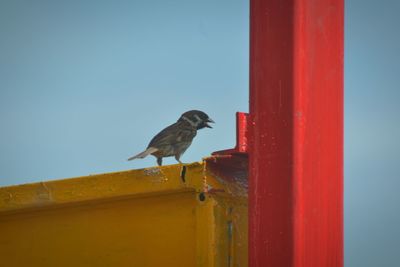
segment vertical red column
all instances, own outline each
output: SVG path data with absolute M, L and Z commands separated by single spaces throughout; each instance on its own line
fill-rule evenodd
M 254 267 L 338 267 L 343 266 L 343 7 L 343 0 L 250 0 L 250 81 L 249 174 L 249 266 Z

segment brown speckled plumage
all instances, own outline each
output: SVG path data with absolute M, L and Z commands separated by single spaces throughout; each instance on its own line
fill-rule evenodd
M 177 161 L 181 163 L 180 158 L 181 156 L 191 144 L 193 139 L 196 135 L 198 130 L 206 127 L 213 128 L 207 123 L 213 122 L 206 113 L 196 110 L 192 110 L 182 114 L 177 122 L 167 127 L 157 134 L 150 142 L 146 150 L 128 159 L 131 160 L 138 158 L 143 158 L 150 154 L 156 157 L 158 165 L 161 166 L 163 157 L 167 157 L 174 156 Z

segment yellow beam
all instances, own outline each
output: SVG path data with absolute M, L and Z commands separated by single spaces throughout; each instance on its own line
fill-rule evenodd
M 135 170 L 14 186 L 0 188 L 0 258 L 4 266 L 172 266 L 247 266 L 247 198 L 234 196 L 223 192 L 224 186 L 208 171 L 202 162 L 184 165 L 174 165 Z M 220 190 L 215 194 L 206 192 L 211 186 Z
M 145 194 L 160 194 L 164 193 L 195 190 L 199 192 L 202 188 L 204 182 L 200 179 L 194 179 L 202 173 L 202 166 L 199 162 L 183 166 L 175 165 L 134 170 L 67 179 L 4 187 L 0 187 L 0 212 L 11 211 L 15 211 L 27 208 L 37 208 L 61 204 L 71 204 L 76 202 L 89 201 L 100 201 L 110 198 L 120 198 L 138 196 Z M 185 183 L 181 177 L 183 168 L 185 168 Z

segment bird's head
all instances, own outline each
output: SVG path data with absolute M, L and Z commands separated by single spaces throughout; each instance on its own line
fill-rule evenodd
M 207 123 L 214 123 L 214 121 L 205 113 L 201 111 L 197 110 L 191 110 L 182 114 L 178 121 L 185 121 L 189 123 L 193 126 L 198 130 L 206 127 L 209 128 L 213 128 Z

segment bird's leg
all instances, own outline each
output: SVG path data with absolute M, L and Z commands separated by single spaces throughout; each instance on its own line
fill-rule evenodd
M 178 155 L 175 155 L 175 159 L 181 164 L 183 164 L 180 160 L 180 155 L 176 154 Z
M 162 166 L 162 157 L 158 157 L 157 160 L 157 162 L 158 166 Z

